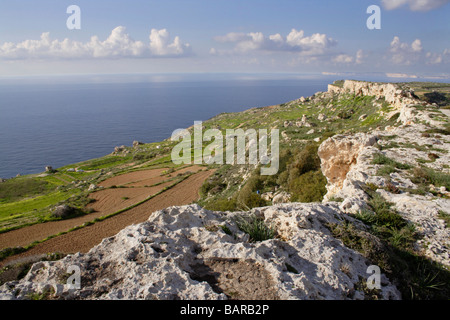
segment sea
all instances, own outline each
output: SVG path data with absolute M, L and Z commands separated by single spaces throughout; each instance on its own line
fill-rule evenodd
M 90 75 L 11 77 L 0 78 L 0 179 L 43 172 L 46 166 L 59 167 L 110 154 L 116 146 L 124 145 L 131 146 L 134 140 L 146 143 L 157 142 L 169 138 L 174 130 L 191 126 L 196 121 L 205 121 L 220 113 L 237 112 L 252 108 L 279 104 L 327 90 L 327 85 L 344 77 L 338 75 L 286 74 L 277 75 L 253 74 L 134 74 L 130 75 Z

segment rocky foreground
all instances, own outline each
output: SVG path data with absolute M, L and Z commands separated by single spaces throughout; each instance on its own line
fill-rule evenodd
M 406 221 L 412 225 L 420 236 L 414 244 L 416 254 L 450 268 L 450 230 L 441 216 L 450 214 L 449 190 L 440 185 L 420 185 L 407 168 L 424 166 L 439 172 L 448 172 L 450 144 L 449 135 L 429 134 L 429 128 L 440 128 L 449 118 L 432 106 L 416 99 L 411 92 L 401 90 L 394 85 L 346 81 L 342 87 L 331 86 L 326 94 L 339 94 L 343 92 L 382 97 L 394 107 L 393 113 L 399 113 L 398 126 L 347 135 L 337 135 L 324 141 L 319 149 L 323 173 L 328 181 L 326 197 L 322 203 L 284 203 L 245 212 L 212 212 L 195 205 L 169 208 L 153 213 L 147 222 L 126 228 L 113 237 L 105 239 L 87 253 L 70 255 L 58 261 L 36 263 L 22 280 L 7 283 L 0 287 L 0 299 L 28 299 L 36 294 L 53 299 L 303 299 L 402 299 L 394 274 L 381 274 L 381 288 L 373 291 L 367 287 L 368 267 L 375 263 L 369 258 L 385 253 L 385 244 L 369 232 L 369 227 L 354 216 L 372 209 L 368 189 L 393 205 L 393 209 Z M 237 226 L 241 217 L 258 217 L 275 231 L 276 237 L 263 241 L 254 241 Z M 71 274 L 67 270 L 74 265 L 80 267 L 81 277 L 80 289 L 74 288 L 67 281 Z M 364 250 L 354 250 L 341 236 L 345 230 L 358 240 Z M 387 164 L 373 161 L 380 158 L 389 160 L 394 170 L 383 174 L 379 171 Z M 412 105 L 419 105 L 424 108 L 416 109 Z
M 346 247 L 332 236 L 326 224 L 339 223 L 351 218 L 341 213 L 336 204 L 283 204 L 267 208 L 255 209 L 251 212 L 262 217 L 276 229 L 280 238 L 250 244 L 248 235 L 238 229 L 233 218 L 242 213 L 223 213 L 207 211 L 196 205 L 169 208 L 153 213 L 147 222 L 125 228 L 115 236 L 104 240 L 88 253 L 71 255 L 59 261 L 35 263 L 25 278 L 17 283 L 8 283 L 0 288 L 1 298 L 22 299 L 35 292 L 52 292 L 55 298 L 74 299 L 228 299 L 226 297 L 252 299 L 364 299 L 364 280 L 369 276 L 366 272 L 370 263 L 360 254 Z M 75 264 L 81 267 L 81 290 L 72 289 L 66 284 L 68 267 Z M 385 299 L 400 299 L 399 292 L 383 275 L 381 297 Z

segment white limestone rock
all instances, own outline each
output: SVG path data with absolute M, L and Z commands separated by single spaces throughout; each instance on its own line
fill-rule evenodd
M 0 299 L 25 299 L 30 293 L 40 293 L 47 289 L 54 288 L 51 297 L 55 299 L 225 299 L 232 294 L 249 299 L 364 299 L 364 292 L 359 291 L 361 281 L 368 278 L 367 269 L 370 263 L 360 254 L 344 246 L 342 242 L 334 238 L 326 225 L 332 223 L 339 224 L 350 218 L 341 213 L 336 204 L 298 204 L 293 203 L 254 209 L 250 212 L 232 213 L 210 212 L 196 205 L 169 208 L 153 213 L 147 222 L 125 228 L 115 236 L 105 239 L 87 253 L 70 255 L 59 261 L 35 263 L 23 280 L 4 284 L 0 289 Z M 248 242 L 248 235 L 238 229 L 234 218 L 251 214 L 259 216 L 278 231 L 278 238 L 254 243 Z M 380 295 L 384 299 L 401 299 L 400 294 L 394 285 L 382 274 Z M 79 290 L 67 286 L 67 268 L 72 265 L 80 266 L 81 273 L 81 286 Z M 221 226 L 226 226 L 229 234 Z

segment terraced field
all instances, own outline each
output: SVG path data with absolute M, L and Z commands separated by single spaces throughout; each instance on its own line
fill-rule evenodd
M 70 219 L 36 224 L 0 234 L 0 249 L 19 247 L 26 247 L 30 249 L 20 254 L 12 256 L 2 261 L 2 265 L 19 258 L 54 252 L 66 253 L 85 252 L 100 242 L 104 238 L 112 236 L 122 229 L 129 225 L 146 221 L 152 212 L 171 206 L 189 204 L 197 200 L 199 196 L 198 192 L 203 182 L 215 171 L 199 166 L 188 166 L 178 170 L 165 168 L 147 169 L 127 173 L 115 176 L 103 181 L 99 190 L 89 194 L 89 198 L 96 200 L 87 206 L 93 213 Z

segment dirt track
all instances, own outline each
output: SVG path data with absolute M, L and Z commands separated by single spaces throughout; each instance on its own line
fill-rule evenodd
M 83 228 L 48 240 L 19 255 L 12 256 L 0 262 L 0 266 L 6 265 L 11 261 L 25 257 L 55 252 L 67 253 L 86 252 L 94 246 L 101 242 L 102 239 L 112 236 L 127 226 L 133 224 L 141 223 L 148 219 L 152 212 L 171 206 L 189 204 L 198 199 L 198 191 L 205 179 L 213 173 L 213 171 L 201 171 L 191 176 L 174 187 L 158 195 L 146 202 L 134 208 L 115 216 L 105 220 Z M 72 227 L 75 219 L 57 222 L 67 222 L 67 226 Z M 44 229 L 42 224 L 29 227 L 37 230 Z M 28 232 L 22 234 L 27 244 L 31 242 L 27 236 Z M 94 217 L 90 214 L 88 221 L 91 221 Z M 10 232 L 3 234 L 3 236 L 7 235 L 11 236 Z M 46 233 L 48 235 L 48 229 Z

